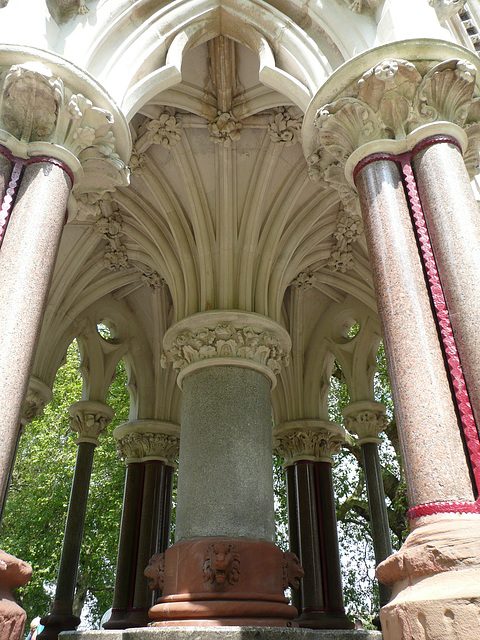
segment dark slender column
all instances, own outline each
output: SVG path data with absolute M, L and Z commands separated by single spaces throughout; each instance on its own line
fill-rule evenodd
M 129 463 L 126 468 L 125 484 L 121 525 L 117 560 L 114 595 L 112 609 L 112 614 L 109 620 L 103 625 L 105 629 L 122 629 L 127 628 L 126 617 L 133 605 L 133 599 L 135 580 L 134 581 L 138 544 L 138 532 L 141 513 L 141 502 L 144 468 L 144 463 Z
M 153 555 L 165 551 L 168 544 L 168 536 L 170 528 L 171 510 L 171 493 L 173 468 L 158 460 L 145 461 L 145 478 L 143 492 L 141 522 L 140 526 L 133 606 L 135 614 L 134 619 L 139 626 L 146 626 L 150 620 L 147 612 L 155 602 L 157 596 L 149 587 L 144 571 Z
M 375 564 L 377 565 L 391 555 L 392 551 L 389 526 L 388 521 L 380 462 L 378 452 L 378 445 L 374 443 L 364 443 L 362 447 L 363 468 L 365 473 L 369 508 L 375 558 Z M 392 589 L 378 582 L 379 591 L 380 607 L 382 607 L 390 601 Z
M 41 619 L 44 628 L 39 637 L 50 640 L 57 640 L 59 632 L 76 629 L 81 619 L 72 613 L 84 527 L 94 451 L 98 444 L 98 437 L 113 417 L 113 411 L 106 405 L 97 402 L 81 401 L 70 406 L 71 427 L 81 435 L 77 440 L 78 448 L 69 504 L 54 601 L 49 614 Z
M 26 393 L 36 345 L 52 276 L 64 221 L 68 195 L 71 187 L 71 180 L 62 167 L 43 160 L 26 167 L 0 251 L 0 393 L 0 437 L 2 444 L 0 451 L 0 505 L 3 510 L 20 424 L 23 401 Z
M 117 440 L 117 450 L 120 456 L 126 458 L 127 468 L 125 491 L 112 616 L 104 625 L 104 629 L 121 629 L 146 626 L 149 622 L 148 611 L 158 595 L 149 588 L 149 582 L 143 572 L 154 554 L 166 552 L 170 539 L 173 475 L 179 447 L 178 424 L 153 420 L 138 420 L 116 427 L 114 435 Z
M 372 158 L 373 162 L 359 166 L 356 178 L 374 279 L 379 315 L 382 326 L 405 470 L 410 507 L 438 502 L 460 503 L 472 503 L 474 499 L 472 485 L 435 323 L 425 282 L 399 168 L 394 161 Z
M 460 150 L 456 145 L 430 138 L 417 145 L 418 153 L 414 149 L 413 164 L 422 206 L 436 261 L 438 271 L 471 404 L 478 428 L 480 424 L 480 329 L 478 321 L 480 317 L 480 218 L 478 204 L 471 189 L 469 177 Z
M 343 599 L 334 494 L 333 489 L 331 455 L 338 451 L 344 440 L 344 432 L 342 426 L 326 421 L 301 420 L 288 423 L 275 429 L 275 452 L 286 460 L 285 465 L 287 482 L 290 548 L 299 558 L 305 574 L 295 598 L 294 603 L 300 614 L 297 620 L 301 627 L 324 629 L 346 629 L 353 628 L 345 613 Z
M 351 404 L 344 408 L 343 412 L 346 428 L 358 437 L 357 443 L 362 449 L 362 464 L 365 476 L 367 489 L 370 517 L 370 521 L 376 566 L 392 554 L 390 533 L 381 468 L 378 452 L 378 446 L 381 442 L 378 435 L 386 426 L 388 421 L 385 415 L 385 407 L 380 403 L 372 401 L 359 401 Z M 379 583 L 380 606 L 387 604 L 391 597 L 391 588 Z
M 296 493 L 296 475 L 294 466 L 290 465 L 285 468 L 285 472 L 287 493 L 287 506 L 288 520 L 289 542 L 290 550 L 300 558 L 300 543 L 298 527 L 298 515 Z M 300 612 L 302 609 L 302 589 L 291 591 L 291 597 L 292 605 Z

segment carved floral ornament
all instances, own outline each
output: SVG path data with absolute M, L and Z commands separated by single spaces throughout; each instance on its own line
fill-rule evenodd
M 111 112 L 95 106 L 85 95 L 74 92 L 44 64 L 38 61 L 33 61 L 0 69 L 0 141 L 15 155 L 26 158 L 33 153 L 46 153 L 59 159 L 71 168 L 75 177 L 73 196 L 83 201 L 88 195 L 91 202 L 119 186 L 128 185 L 128 170 L 116 150 L 116 143 L 113 131 L 114 118 Z M 40 143 L 50 143 L 45 149 Z
M 285 460 L 284 467 L 290 466 L 297 461 L 306 460 L 331 462 L 333 456 L 339 452 L 345 440 L 343 427 L 337 424 L 326 421 L 315 421 L 311 420 L 288 423 L 274 430 L 274 452 Z

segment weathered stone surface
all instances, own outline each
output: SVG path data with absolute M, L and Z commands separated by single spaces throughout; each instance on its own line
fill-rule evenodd
M 30 580 L 32 573 L 32 569 L 30 565 L 23 561 L 3 551 L 0 551 L 0 640 L 19 640 L 22 636 L 23 631 L 26 619 L 26 613 L 15 601 L 13 596 L 12 589 L 25 585 Z
M 382 640 L 382 632 L 361 630 L 318 630 L 294 628 L 268 627 L 263 628 L 247 627 L 185 627 L 181 628 L 154 628 L 132 629 L 123 631 L 103 631 L 67 632 L 62 635 L 62 640 Z

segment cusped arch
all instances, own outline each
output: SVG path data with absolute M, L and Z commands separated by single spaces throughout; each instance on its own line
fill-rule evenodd
M 303 22 L 311 28 L 305 28 L 284 12 L 261 0 L 242 2 L 238 0 L 190 0 L 158 7 L 158 3 L 145 0 L 123 8 L 103 26 L 87 54 L 86 68 L 106 86 L 129 117 L 156 94 L 180 83 L 183 56 L 192 48 L 220 35 L 226 36 L 248 47 L 257 54 L 260 62 L 260 79 L 262 83 L 289 97 L 294 103 L 303 108 L 336 67 L 350 55 L 346 42 L 355 50 L 363 50 L 367 44 L 353 22 L 345 21 L 345 9 L 340 6 L 323 11 L 316 7 Z M 292 4 L 290 15 L 301 15 L 297 7 Z M 341 37 L 339 28 L 343 16 L 343 32 Z M 346 35 L 345 24 L 350 25 Z

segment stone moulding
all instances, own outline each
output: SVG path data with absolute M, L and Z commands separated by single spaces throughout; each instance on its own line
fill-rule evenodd
M 26 159 L 40 155 L 54 158 L 67 165 L 74 175 L 74 184 L 68 206 L 70 214 L 75 216 L 78 206 L 77 202 L 88 198 L 92 202 L 119 186 L 127 186 L 129 179 L 129 172 L 125 163 L 130 147 L 130 135 L 126 123 L 114 104 L 94 82 L 79 70 L 74 69 L 55 59 L 38 60 L 38 51 L 32 50 L 31 59 L 25 59 L 29 52 L 23 52 L 20 57 L 5 47 L 0 50 L 0 141 L 14 156 Z M 20 61 L 15 64 L 1 63 L 19 57 Z M 122 140 L 116 139 L 119 132 Z
M 170 363 L 179 371 L 178 384 L 189 373 L 204 366 L 229 365 L 248 367 L 258 370 L 268 377 L 273 387 L 276 383 L 276 376 L 280 373 L 282 366 L 288 366 L 291 341 L 287 331 L 272 320 L 258 314 L 236 311 L 213 311 L 196 314 L 180 321 L 168 330 L 164 338 L 164 353 L 161 366 L 165 367 Z
M 388 424 L 388 417 L 385 415 L 386 409 L 384 405 L 380 403 L 372 401 L 363 401 L 350 404 L 342 410 L 346 429 L 358 437 L 356 444 L 360 445 L 368 443 L 375 443 L 380 444 L 381 440 L 377 435 L 385 429 Z
M 115 429 L 113 434 L 116 441 L 117 454 L 124 459 L 126 464 L 144 462 L 154 460 L 161 461 L 170 466 L 176 466 L 176 462 L 179 452 L 179 444 L 180 426 L 174 423 L 156 420 L 137 420 L 120 425 Z
M 274 429 L 274 452 L 285 460 L 284 467 L 290 466 L 299 461 L 332 462 L 332 456 L 339 452 L 345 440 L 345 432 L 341 425 L 325 420 L 300 420 L 285 423 Z
M 79 434 L 79 438 L 76 439 L 76 445 L 84 442 L 91 443 L 98 447 L 99 442 L 98 437 L 105 432 L 106 428 L 111 421 L 114 415 L 114 411 L 107 405 L 103 403 L 92 401 L 80 401 L 72 404 L 69 408 L 70 422 L 71 429 Z

